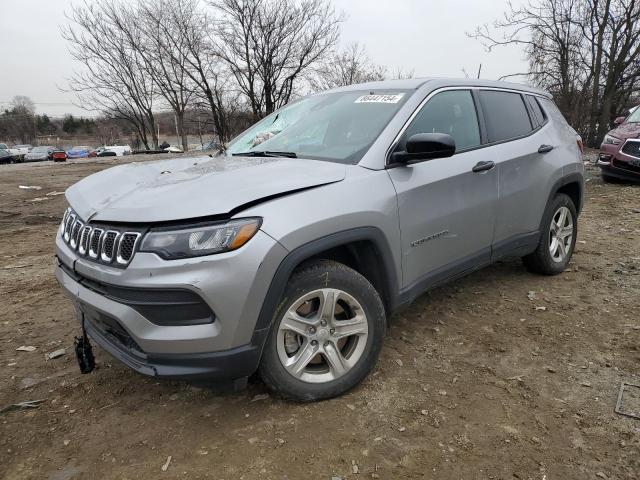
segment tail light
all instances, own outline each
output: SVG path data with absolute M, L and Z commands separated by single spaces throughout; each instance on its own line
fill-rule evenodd
M 581 136 L 578 135 L 576 139 L 577 145 L 582 155 L 583 153 L 584 155 L 584 147 L 583 142 Z

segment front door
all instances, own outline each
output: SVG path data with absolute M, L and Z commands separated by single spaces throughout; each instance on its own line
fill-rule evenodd
M 490 259 L 496 207 L 498 198 L 498 176 L 495 167 L 473 172 L 478 163 L 492 161 L 487 156 L 487 150 L 480 148 L 481 138 L 477 111 L 471 91 L 464 89 L 453 89 L 437 93 L 425 104 L 411 122 L 399 140 L 397 150 L 403 150 L 407 139 L 416 133 L 448 133 L 456 140 L 456 154 L 448 158 L 435 159 L 414 164 L 387 169 L 397 192 L 402 246 L 403 288 L 406 292 L 424 289 L 450 277 L 488 263 Z

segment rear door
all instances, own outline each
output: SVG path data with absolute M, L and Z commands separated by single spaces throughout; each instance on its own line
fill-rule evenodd
M 396 150 L 403 150 L 407 139 L 416 133 L 448 133 L 456 140 L 456 154 L 449 158 L 435 159 L 414 164 L 389 168 L 388 172 L 397 192 L 403 257 L 402 261 L 404 290 L 418 291 L 453 276 L 489 262 L 498 193 L 498 176 L 494 167 L 474 173 L 473 168 L 488 158 L 485 149 L 480 148 L 482 143 L 477 106 L 471 89 L 450 89 L 436 93 L 421 107 L 400 137 Z
M 487 130 L 488 142 L 487 153 L 497 165 L 500 195 L 498 202 L 493 243 L 493 259 L 517 252 L 518 247 L 527 249 L 530 244 L 537 242 L 538 236 L 537 232 L 547 195 L 544 189 L 556 168 L 550 160 L 555 141 L 546 133 L 547 120 L 546 115 L 532 95 L 509 91 L 482 89 L 479 94 Z

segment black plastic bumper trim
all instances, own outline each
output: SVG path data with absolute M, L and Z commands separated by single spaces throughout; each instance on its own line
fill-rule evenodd
M 110 341 L 90 323 L 86 323 L 87 331 L 91 339 L 115 358 L 140 374 L 160 378 L 186 380 L 207 380 L 218 381 L 233 380 L 250 376 L 257 370 L 263 345 L 269 329 L 255 330 L 250 343 L 242 346 L 227 350 L 215 352 L 184 354 L 162 354 L 146 353 L 146 358 L 142 358 L 134 353 Z
M 601 169 L 606 175 L 622 180 L 636 182 L 640 182 L 640 173 L 625 169 L 616 167 L 609 165 L 598 165 Z
M 215 322 L 215 315 L 206 302 L 197 294 L 191 290 L 165 288 L 157 289 L 122 287 L 101 282 L 84 276 L 72 270 L 58 259 L 58 264 L 63 271 L 84 287 L 108 299 L 131 307 L 152 323 L 162 326 L 184 326 L 208 324 Z

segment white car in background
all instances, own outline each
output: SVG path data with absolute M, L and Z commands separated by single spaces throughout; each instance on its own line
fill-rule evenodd
M 33 146 L 29 144 L 22 144 L 18 145 L 15 145 L 8 150 L 12 155 L 14 159 L 14 162 L 23 162 L 26 154 L 29 153 Z
M 131 147 L 128 145 L 121 146 L 115 145 L 110 146 L 103 146 L 96 149 L 97 155 L 98 157 L 113 156 L 119 156 L 130 155 L 132 152 Z

